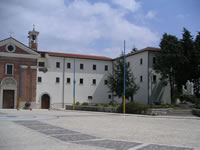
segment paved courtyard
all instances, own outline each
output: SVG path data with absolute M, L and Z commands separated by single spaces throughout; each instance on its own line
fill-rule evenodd
M 59 111 L 37 110 L 22 110 L 18 111 L 16 110 L 0 109 L 0 150 L 200 150 L 200 118 L 192 116 L 187 117 L 181 116 L 154 116 L 132 115 L 127 115 L 106 113 L 71 111 Z

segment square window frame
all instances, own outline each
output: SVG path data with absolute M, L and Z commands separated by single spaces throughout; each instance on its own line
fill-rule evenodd
M 108 80 L 104 80 L 104 85 L 107 85 L 108 84 Z
M 5 74 L 8 75 L 14 75 L 14 64 L 9 64 L 9 63 L 5 65 Z M 7 66 L 10 65 L 12 66 L 12 74 L 8 74 L 8 71 Z
M 108 65 L 105 65 L 104 71 L 108 71 Z
M 56 62 L 56 68 L 59 69 L 60 67 L 60 62 Z M 59 64 L 59 65 L 58 66 L 58 64 Z
M 143 60 L 144 59 L 140 58 L 140 65 L 143 65 Z
M 56 83 L 59 84 L 60 82 L 60 77 L 56 77 Z M 57 79 L 58 79 L 58 80 L 57 81 Z
M 93 71 L 97 70 L 97 68 L 96 64 L 93 64 L 92 70 L 95 70 Z
M 66 82 L 67 84 L 71 84 L 71 78 L 66 78 Z M 69 82 L 68 83 L 68 81 L 69 81 Z
M 96 79 L 92 79 L 92 85 L 96 85 Z M 94 81 L 95 81 L 95 82 L 94 83 Z
M 84 70 L 84 64 L 82 63 L 80 63 L 80 70 Z
M 38 67 L 45 67 L 45 62 L 43 62 L 39 61 L 38 63 Z M 39 64 L 42 63 L 44 65 Z
M 42 83 L 42 77 L 39 76 L 37 80 L 38 83 Z M 40 82 L 39 80 L 40 78 Z
M 71 63 L 69 62 L 67 62 L 67 69 L 71 69 Z
M 84 80 L 85 79 L 81 78 L 79 80 L 79 85 L 83 85 L 84 84 Z M 81 83 L 81 81 L 82 81 L 82 82 Z

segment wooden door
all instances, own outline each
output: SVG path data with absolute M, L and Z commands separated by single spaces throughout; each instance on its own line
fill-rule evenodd
M 3 108 L 14 108 L 14 90 L 3 90 Z
M 41 107 L 43 109 L 49 109 L 50 107 L 50 99 L 49 95 L 46 94 L 42 96 Z

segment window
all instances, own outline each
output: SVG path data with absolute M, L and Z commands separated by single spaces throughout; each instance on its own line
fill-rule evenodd
M 96 70 L 96 66 L 97 65 L 93 64 L 93 70 Z
M 38 77 L 38 83 L 41 83 L 42 81 L 42 77 Z
M 45 58 L 45 53 L 41 53 L 41 57 L 44 58 Z
M 108 65 L 105 65 L 105 71 L 108 71 Z
M 118 66 L 116 66 L 116 69 L 119 70 L 121 68 Z
M 80 78 L 80 84 L 83 84 L 83 78 Z
M 157 77 L 156 75 L 153 75 L 153 83 L 156 83 Z
M 88 100 L 92 100 L 92 96 L 88 96 Z
M 142 66 L 143 62 L 142 57 L 140 60 L 140 63 Z
M 93 85 L 96 85 L 96 79 L 93 79 L 93 83 L 92 81 Z
M 56 68 L 60 68 L 60 62 L 56 62 Z
M 71 63 L 67 63 L 67 68 L 70 69 L 71 67 Z
M 143 76 L 140 76 L 140 82 L 143 82 Z
M 38 62 L 38 66 L 41 67 L 45 67 L 45 62 Z
M 154 56 L 153 58 L 153 64 L 157 63 L 156 62 L 156 58 Z
M 80 69 L 84 69 L 84 64 L 80 64 Z
M 15 52 L 16 48 L 14 44 L 8 44 L 6 47 L 7 52 L 11 53 Z
M 111 99 L 113 97 L 110 95 L 108 95 L 108 98 Z
M 67 84 L 70 84 L 70 78 L 67 78 Z
M 127 62 L 127 67 L 130 67 L 130 62 Z
M 107 85 L 108 83 L 108 81 L 106 80 L 104 80 L 104 84 Z
M 6 64 L 6 74 L 8 75 L 12 75 L 13 73 L 13 64 Z
M 60 78 L 58 77 L 56 77 L 56 83 L 59 83 L 60 82 Z

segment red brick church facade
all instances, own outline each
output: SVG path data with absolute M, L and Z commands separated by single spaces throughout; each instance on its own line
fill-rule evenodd
M 21 106 L 23 107 L 26 102 L 30 102 L 33 106 L 35 104 L 36 100 L 36 95 L 37 63 L 37 59 L 39 55 L 36 50 L 37 50 L 37 43 L 34 34 L 39 34 L 39 33 L 33 30 L 34 31 L 29 32 L 29 47 L 23 44 L 11 37 L 7 39 L 0 41 L 0 108 L 18 108 L 20 103 L 18 102 L 21 101 Z

